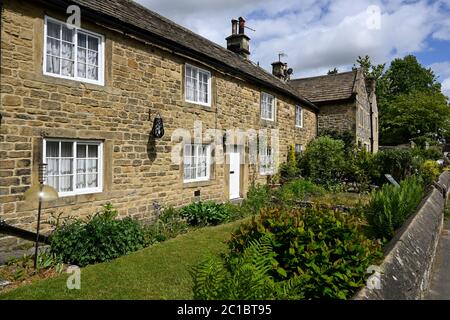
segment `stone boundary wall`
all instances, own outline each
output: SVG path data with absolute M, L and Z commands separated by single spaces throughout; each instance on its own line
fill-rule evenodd
M 443 214 L 450 184 L 450 172 L 444 172 L 439 178 L 438 182 L 433 185 L 430 192 L 422 202 L 417 211 L 404 225 L 387 247 L 384 260 L 380 267 L 381 272 L 379 289 L 370 289 L 366 286 L 355 295 L 353 299 L 358 300 L 407 300 L 420 299 L 427 290 L 429 286 L 430 275 L 440 234 L 443 226 Z

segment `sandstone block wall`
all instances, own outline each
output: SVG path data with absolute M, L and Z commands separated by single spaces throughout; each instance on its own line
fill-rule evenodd
M 177 142 L 171 139 L 172 132 L 181 127 L 193 133 L 194 121 L 201 121 L 203 133 L 208 129 L 250 129 L 271 128 L 280 130 L 280 161 L 284 161 L 287 155 L 288 146 L 297 143 L 305 145 L 316 136 L 316 115 L 312 110 L 304 109 L 304 129 L 295 128 L 295 101 L 278 93 L 231 76 L 204 63 L 175 54 L 98 25 L 93 21 L 82 21 L 82 28 L 105 35 L 105 86 L 100 86 L 43 75 L 44 15 L 48 15 L 59 20 L 65 20 L 64 13 L 38 7 L 30 2 L 8 0 L 3 2 L 1 41 L 1 113 L 3 117 L 0 130 L 0 218 L 15 226 L 29 230 L 36 229 L 36 209 L 23 201 L 23 194 L 38 177 L 38 163 L 42 156 L 43 137 L 100 140 L 104 142 L 103 157 L 103 192 L 99 193 L 64 197 L 44 205 L 43 220 L 48 221 L 55 215 L 84 217 L 94 213 L 107 201 L 112 202 L 122 215 L 150 221 L 155 217 L 155 203 L 165 206 L 181 206 L 196 200 L 226 201 L 228 197 L 228 168 L 226 164 L 214 164 L 211 168 L 211 177 L 209 181 L 187 184 L 183 182 L 183 166 L 171 163 L 171 152 Z M 184 66 L 187 61 L 212 72 L 212 107 L 206 107 L 184 102 Z M 276 121 L 272 123 L 260 120 L 260 91 L 272 93 L 276 98 Z M 241 195 L 245 196 L 251 181 L 264 183 L 268 177 L 259 175 L 258 166 L 243 165 L 242 169 Z M 17 250 L 30 245 L 18 239 L 0 236 L 0 252 Z M 154 117 L 159 113 L 163 119 L 166 133 L 162 139 L 153 139 L 150 134 Z M 51 231 L 51 225 L 43 223 L 44 232 Z M 200 189 L 200 196 L 193 195 Z

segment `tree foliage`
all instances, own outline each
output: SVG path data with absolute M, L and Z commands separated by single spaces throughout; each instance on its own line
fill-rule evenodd
M 376 91 L 378 107 L 380 118 L 380 145 L 394 145 L 407 143 L 411 140 L 421 141 L 425 138 L 432 141 L 439 141 L 443 138 L 450 138 L 449 124 L 450 120 L 449 104 L 441 91 L 441 85 L 438 81 L 433 71 L 422 66 L 413 55 L 408 55 L 403 58 L 394 59 L 385 72 L 385 64 L 373 65 L 369 56 L 358 57 L 357 62 L 363 70 L 366 77 L 374 77 L 377 81 L 377 87 Z

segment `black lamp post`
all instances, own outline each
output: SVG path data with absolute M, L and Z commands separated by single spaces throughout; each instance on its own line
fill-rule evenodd
M 32 204 L 36 204 L 36 201 L 38 206 L 37 227 L 35 244 L 34 267 L 35 271 L 37 268 L 37 262 L 39 242 L 40 225 L 42 204 L 43 201 L 49 201 L 54 200 L 58 198 L 58 192 L 52 187 L 44 184 L 45 180 L 47 164 L 40 163 L 39 166 L 39 176 L 38 183 L 30 187 L 24 194 L 25 201 Z

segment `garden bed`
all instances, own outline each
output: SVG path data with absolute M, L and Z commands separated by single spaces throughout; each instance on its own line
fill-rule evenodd
M 231 234 L 242 222 L 242 220 L 215 227 L 207 227 L 181 235 L 176 238 L 160 243 L 134 253 L 124 256 L 113 261 L 89 266 L 81 270 L 81 290 L 67 290 L 66 282 L 69 275 L 63 274 L 53 278 L 35 282 L 10 291 L 12 288 L 6 288 L 0 295 L 0 299 L 122 299 L 193 299 L 192 280 L 190 273 L 191 269 L 200 262 L 206 252 L 215 255 L 225 251 L 227 247 L 224 242 L 229 239 Z

